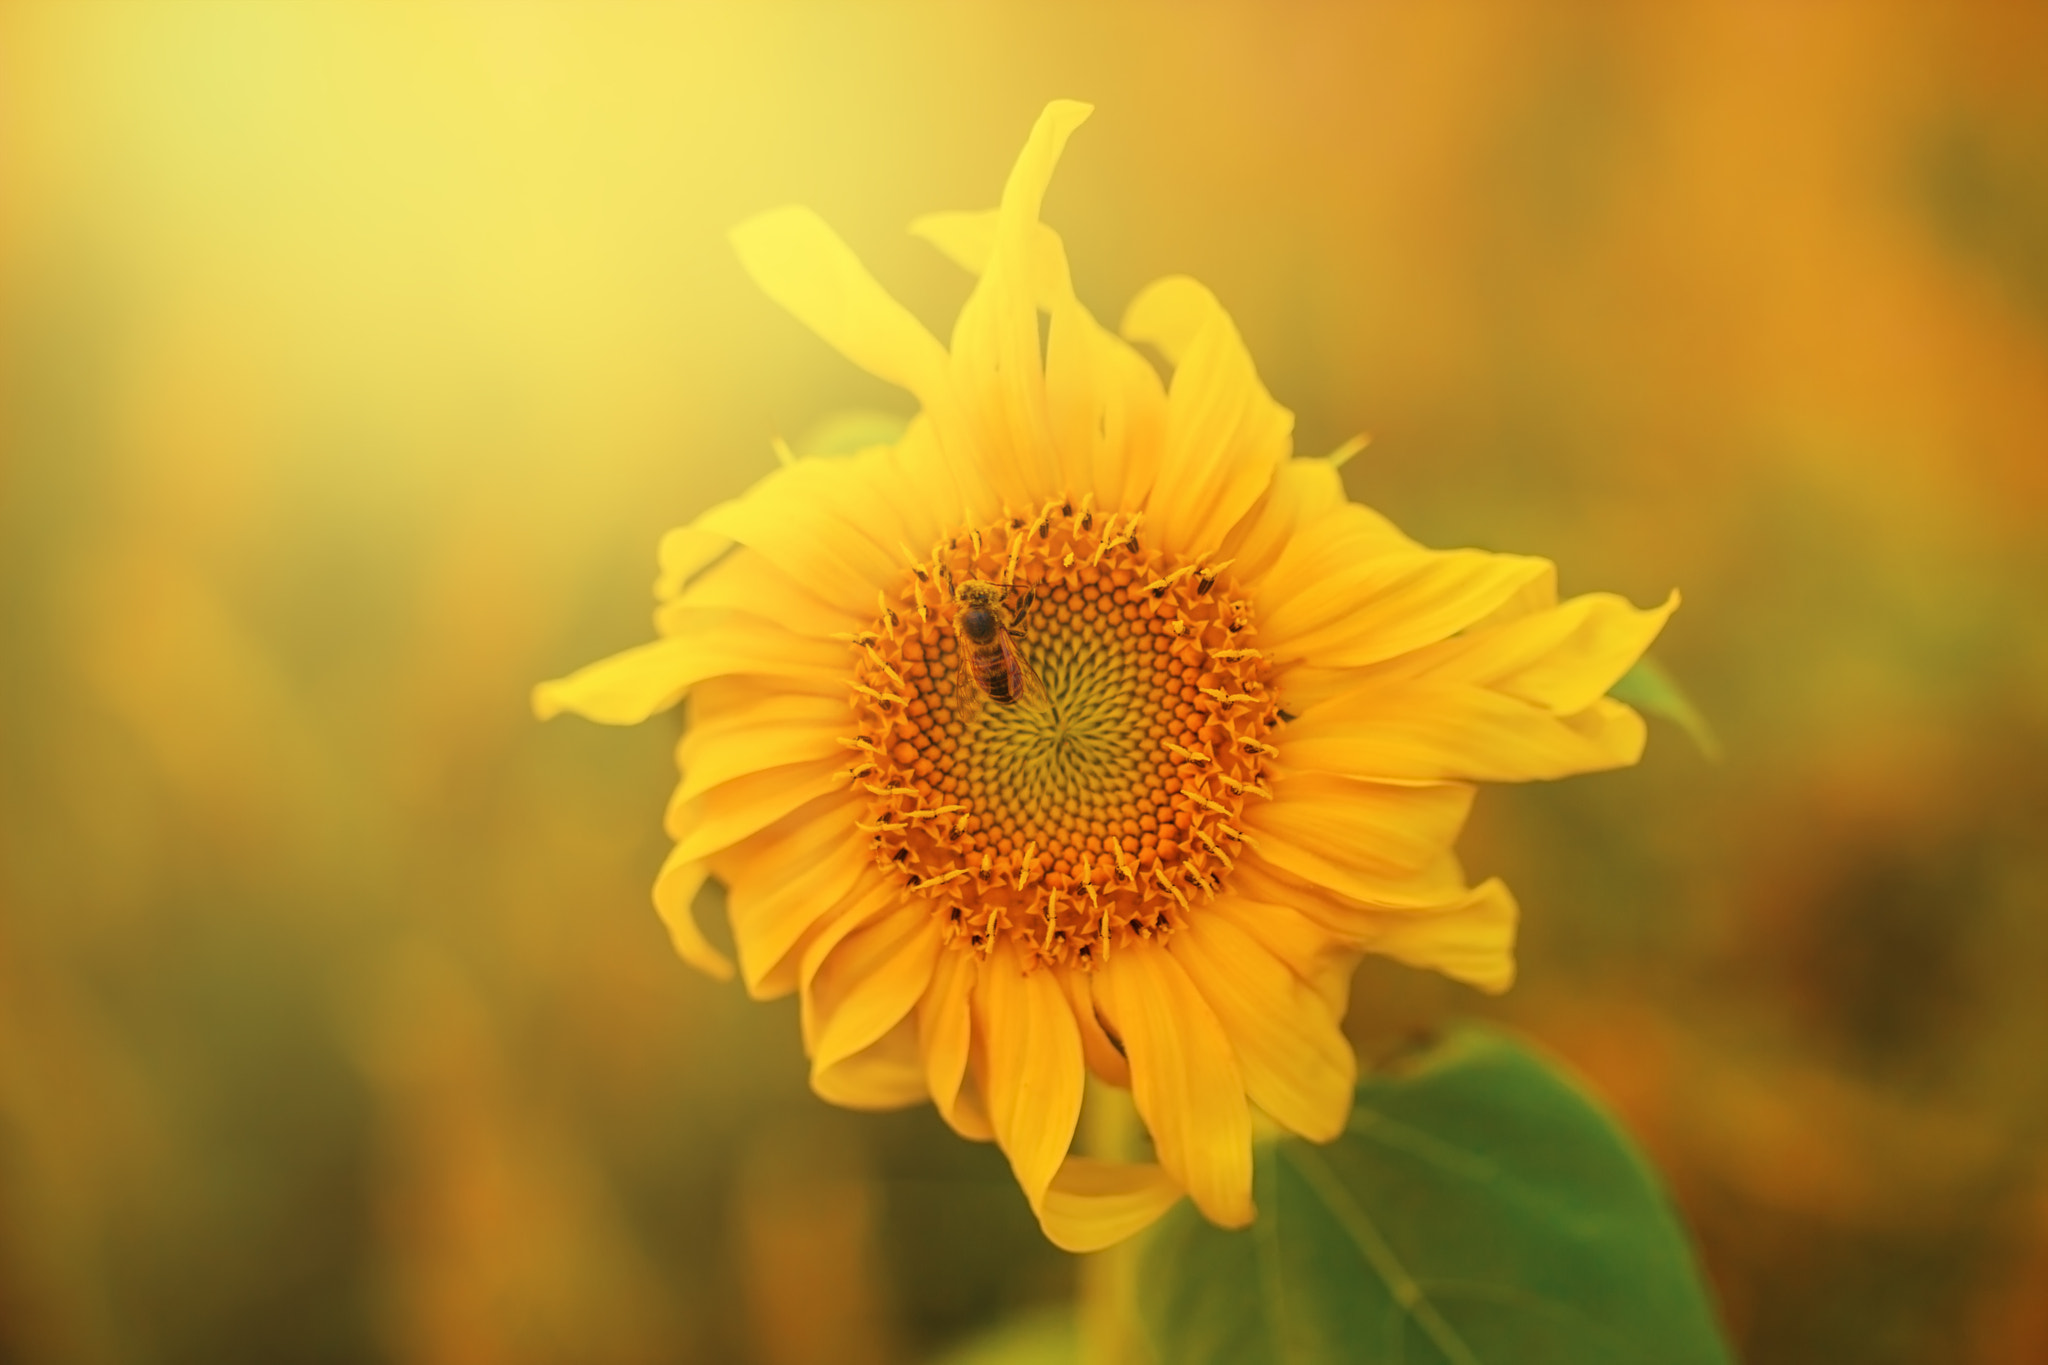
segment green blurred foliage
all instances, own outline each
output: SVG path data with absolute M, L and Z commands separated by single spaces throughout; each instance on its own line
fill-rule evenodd
M 1552 555 L 1568 588 L 1686 599 L 1656 651 L 1721 736 L 1718 766 L 1661 721 L 1634 771 L 1483 796 L 1464 849 L 1475 873 L 1506 875 L 1525 906 L 1521 986 L 1497 1003 L 1377 962 L 1360 973 L 1352 1031 L 1371 1054 L 1458 1010 L 1499 1013 L 1572 1062 L 1646 1142 L 1694 1229 L 1745 1361 L 2028 1362 L 2048 1358 L 2048 1076 L 2037 1059 L 2048 930 L 2047 802 L 2048 235 L 2048 20 L 2024 5 L 991 5 L 17 4 L 0 7 L 0 1359 L 908 1362 L 1072 1290 L 1075 1263 L 1044 1245 L 996 1153 L 955 1140 L 929 1113 L 841 1114 L 807 1095 L 792 1009 L 758 1006 L 674 963 L 648 904 L 674 732 L 531 723 L 528 685 L 643 638 L 657 537 L 772 468 L 771 439 L 847 410 L 906 411 L 754 292 L 723 239 L 732 222 L 778 203 L 813 204 L 941 336 L 967 285 L 902 227 L 927 210 L 986 207 L 1045 99 L 1097 102 L 1048 199 L 1086 301 L 1109 320 L 1147 279 L 1184 270 L 1217 290 L 1311 453 L 1372 430 L 1346 480 L 1421 539 Z

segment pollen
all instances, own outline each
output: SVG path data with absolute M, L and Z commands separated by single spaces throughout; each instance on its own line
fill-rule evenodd
M 1222 563 L 1145 547 L 1137 517 L 1105 516 L 1059 499 L 1033 512 L 961 529 L 907 568 L 893 596 L 885 590 L 874 625 L 853 639 L 851 663 L 855 786 L 872 800 L 862 825 L 878 865 L 928 902 L 948 945 L 985 954 L 1006 934 L 1027 961 L 1093 967 L 1132 939 L 1168 936 L 1223 886 L 1244 846 L 1242 808 L 1264 797 L 1280 710 L 1255 638 L 1252 608 Z M 1003 587 L 1008 641 L 1031 680 L 1019 700 L 998 703 L 978 684 L 955 626 L 955 586 L 973 580 Z

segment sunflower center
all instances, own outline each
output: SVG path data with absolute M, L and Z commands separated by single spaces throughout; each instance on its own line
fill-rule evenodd
M 1030 958 L 1091 966 L 1127 938 L 1162 935 L 1220 889 L 1245 841 L 1239 816 L 1245 800 L 1266 795 L 1263 776 L 1278 708 L 1253 639 L 1252 610 L 1220 564 L 1142 547 L 1137 520 L 1054 501 L 1036 515 L 961 530 L 913 567 L 871 628 L 854 638 L 855 781 L 872 799 L 866 830 L 878 862 L 930 902 L 949 944 L 986 953 L 1004 933 Z

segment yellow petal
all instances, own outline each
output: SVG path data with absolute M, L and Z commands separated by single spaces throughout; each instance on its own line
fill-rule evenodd
M 743 497 L 707 511 L 699 521 L 754 549 L 783 573 L 776 597 L 792 590 L 834 599 L 842 586 L 828 580 L 851 575 L 870 595 L 854 604 L 858 615 L 873 616 L 873 588 L 897 586 L 910 564 L 904 548 L 915 553 L 943 533 L 956 530 L 963 516 L 994 505 L 962 460 L 949 456 L 938 443 L 930 414 L 918 414 L 895 444 L 871 447 L 848 456 L 798 459 L 772 472 Z
M 688 642 L 692 661 L 692 685 L 707 678 L 750 673 L 837 684 L 843 699 L 849 670 L 847 645 L 824 634 L 797 631 L 773 614 L 778 604 L 757 599 L 744 607 L 699 605 L 694 587 L 658 611 L 668 638 Z M 821 624 L 844 625 L 846 617 L 835 615 L 821 619 Z
M 1616 594 L 1584 594 L 1557 606 L 1487 629 L 1474 630 L 1394 662 L 1386 676 L 1484 687 L 1561 714 L 1581 712 L 1605 694 L 1644 653 L 1680 602 L 1676 591 L 1659 607 L 1641 611 Z
M 1232 575 L 1241 583 L 1259 583 L 1289 544 L 1309 533 L 1310 528 L 1339 513 L 1338 509 L 1348 507 L 1338 470 L 1325 459 L 1295 459 L 1285 460 L 1260 498 L 1225 538 L 1217 555 L 1232 562 Z
M 1395 552 L 1372 556 L 1309 580 L 1289 571 L 1285 558 L 1271 577 L 1276 580 L 1302 579 L 1293 595 L 1276 601 L 1260 618 L 1260 648 L 1274 661 L 1306 659 L 1320 666 L 1354 667 L 1374 663 L 1444 639 L 1496 609 L 1522 588 L 1552 571 L 1548 561 L 1472 550 Z M 1262 586 L 1261 593 L 1285 591 L 1276 583 Z
M 930 985 L 917 1007 L 918 1026 L 928 1091 L 942 1118 L 957 1132 L 972 1139 L 986 1141 L 994 1138 L 984 1108 L 966 1093 L 967 1073 L 973 1031 L 971 997 L 981 964 L 978 956 L 949 950 L 940 954 Z
M 1261 880 L 1254 860 L 1239 864 L 1247 871 L 1233 878 L 1233 884 L 1243 888 L 1247 895 L 1222 897 L 1204 909 L 1205 915 L 1229 920 L 1287 966 L 1295 976 L 1314 991 L 1331 1018 L 1342 1020 L 1348 1007 L 1351 979 L 1360 955 L 1356 947 L 1333 936 L 1331 932 L 1296 908 L 1295 901 L 1316 898 L 1309 888 L 1284 887 Z
M 1510 623 L 1528 615 L 1550 610 L 1558 604 L 1558 598 L 1555 569 L 1552 565 L 1549 572 L 1533 579 L 1491 612 L 1473 623 L 1469 630 L 1475 632 Z
M 1288 460 L 1277 477 L 1299 478 L 1307 487 L 1301 496 L 1306 506 L 1327 508 L 1321 515 L 1302 515 L 1292 523 L 1284 522 L 1267 533 L 1280 543 L 1270 548 L 1271 566 L 1255 574 L 1248 572 L 1239 577 L 1252 586 L 1260 605 L 1261 621 L 1280 605 L 1306 593 L 1316 593 L 1326 579 L 1366 561 L 1382 557 L 1416 552 L 1421 548 L 1378 512 L 1360 504 L 1344 501 L 1338 472 L 1322 459 Z
M 1367 949 L 1419 968 L 1434 970 L 1490 993 L 1502 993 L 1513 984 L 1515 969 L 1513 953 L 1518 911 L 1513 895 L 1495 878 L 1473 889 L 1460 903 L 1423 914 L 1392 914 L 1375 916 L 1377 931 L 1363 943 Z
M 657 608 L 654 617 L 657 631 L 664 636 L 681 636 L 697 630 L 715 611 L 736 612 L 750 619 L 756 630 L 770 625 L 799 637 L 821 640 L 857 630 L 873 620 L 874 604 L 871 598 L 862 610 L 824 601 L 806 585 L 790 578 L 762 555 L 743 549 L 707 569 L 675 596 Z M 838 661 L 845 662 L 843 646 Z
M 1481 687 L 1396 682 L 1369 684 L 1312 707 L 1289 727 L 1282 755 L 1291 767 L 1390 779 L 1512 781 L 1538 780 L 1627 766 L 1640 759 L 1646 730 L 1640 717 L 1625 705 L 1605 698 L 1569 717 Z
M 811 460 L 773 471 L 747 497 L 705 512 L 699 524 L 759 552 L 805 591 L 834 606 L 857 614 L 872 613 L 877 589 L 896 587 L 907 567 L 899 549 L 879 543 L 859 529 L 863 525 L 886 527 L 898 519 L 889 508 L 891 492 L 839 461 Z
M 1039 223 L 1031 241 L 1031 289 L 1036 306 L 1050 314 L 1045 357 L 1045 403 L 1057 457 L 1057 490 L 1073 497 L 1092 492 L 1097 506 L 1107 509 L 1142 507 L 1155 479 L 1165 429 L 1166 397 L 1154 368 L 1123 341 L 1101 326 L 1073 294 L 1064 244 L 1053 230 Z M 998 212 L 933 214 L 916 221 L 911 228 L 971 272 L 982 273 L 996 250 Z
M 802 762 L 742 775 L 724 783 L 691 801 L 669 805 L 665 822 L 667 831 L 690 860 L 713 855 L 764 829 L 812 801 L 846 789 L 847 781 L 845 767 Z
M 937 532 L 956 530 L 964 509 L 954 480 L 935 482 L 906 476 L 905 457 L 933 459 L 934 438 L 929 418 L 912 422 L 903 439 L 893 446 L 876 448 L 845 459 L 803 461 L 800 473 L 818 505 L 827 510 L 830 519 L 848 526 L 860 536 L 868 569 L 882 574 L 885 586 L 899 584 L 909 565 L 903 549 L 927 547 Z
M 1048 327 L 1046 374 L 1048 410 L 1065 463 L 1063 470 L 1068 486 L 1081 493 L 1093 492 L 1099 509 L 1135 509 L 1145 505 L 1156 483 L 1166 443 L 1167 395 L 1152 364 L 1104 327 L 1070 295 L 1055 306 Z
M 1438 871 L 1423 878 L 1434 889 L 1429 897 L 1418 896 L 1390 907 L 1362 904 L 1293 880 L 1254 855 L 1240 860 L 1232 879 L 1233 895 L 1206 907 L 1210 918 L 1227 918 L 1260 941 L 1319 991 L 1334 1017 L 1342 1018 L 1348 994 L 1350 970 L 1361 952 L 1373 952 L 1436 971 L 1493 993 L 1506 989 L 1514 977 L 1512 952 L 1516 910 L 1512 896 L 1497 879 L 1469 889 L 1455 857 L 1446 854 Z M 1248 910 L 1239 896 L 1257 903 Z
M 843 702 L 835 706 L 831 699 L 792 694 L 786 700 L 793 703 L 823 703 L 837 713 L 827 721 L 789 719 L 767 720 L 759 724 L 707 732 L 693 726 L 682 739 L 678 752 L 684 778 L 674 794 L 677 801 L 686 803 L 725 783 L 770 768 L 808 763 L 829 766 L 838 765 L 848 752 L 840 742 L 850 728 Z
M 1153 1163 L 1113 1163 L 1082 1156 L 1068 1156 L 1048 1189 L 1038 1216 L 1047 1239 L 1068 1252 L 1082 1253 L 1102 1250 L 1121 1242 L 1150 1226 L 1182 1197 L 1183 1192 L 1161 1166 Z
M 1186 277 L 1169 277 L 1150 286 L 1133 301 L 1120 330 L 1129 339 L 1158 345 L 1175 367 L 1167 398 L 1166 428 L 1158 475 L 1146 508 L 1145 531 L 1154 541 L 1191 553 L 1211 552 L 1263 493 L 1290 452 L 1293 414 L 1273 401 L 1261 383 L 1234 324 L 1207 288 Z
M 1211 913 L 1211 905 L 1171 936 L 1168 946 L 1231 1040 L 1249 1099 L 1286 1128 L 1312 1141 L 1327 1142 L 1341 1134 L 1348 1118 L 1356 1076 L 1356 1055 L 1321 997 L 1231 919 Z
M 677 759 L 681 769 L 701 760 L 708 748 L 732 742 L 748 732 L 786 724 L 803 729 L 818 728 L 834 722 L 848 729 L 851 716 L 846 698 L 774 691 L 751 679 L 725 678 L 707 681 L 694 690 L 688 729 L 678 744 Z
M 900 487 L 928 490 L 926 498 L 905 504 L 903 512 L 907 528 L 904 544 L 914 551 L 925 550 L 963 524 L 991 522 L 999 513 L 1002 504 L 974 461 L 952 456 L 943 446 L 934 423 L 924 414 L 912 420 L 903 440 L 889 453 L 891 478 Z
M 846 674 L 845 650 L 826 640 L 805 639 L 764 620 L 739 613 L 715 611 L 691 620 L 692 634 L 654 641 L 591 664 L 562 679 L 541 683 L 533 689 L 533 710 L 543 720 L 567 710 L 606 724 L 635 724 L 675 704 L 696 684 L 708 678 L 736 674 L 758 674 L 783 678 L 808 687 L 835 687 L 843 697 Z
M 807 1055 L 816 1051 L 821 1023 L 816 1008 L 814 985 L 833 954 L 849 937 L 901 909 L 903 896 L 901 887 L 870 866 L 843 899 L 820 917 L 803 947 L 798 972 L 801 1035 Z
M 794 206 L 766 212 L 735 227 L 730 236 L 746 270 L 763 291 L 856 365 L 915 394 L 927 408 L 948 404 L 946 353 L 937 340 L 874 279 L 844 242 L 811 209 Z
M 1085 1061 L 1090 1071 L 1107 1083 L 1128 1089 L 1131 1083 L 1128 1063 L 1107 1034 L 1095 1010 L 1091 974 L 1080 971 L 1066 971 L 1058 975 L 1066 993 L 1080 1033 Z
M 665 639 L 638 646 L 584 667 L 567 677 L 540 683 L 532 691 L 532 708 L 538 719 L 547 720 L 567 710 L 603 724 L 633 725 L 679 702 L 695 679 L 699 662 L 687 642 Z
M 1438 867 L 1462 826 L 1474 795 L 1471 788 L 1458 784 L 1394 784 L 1362 782 L 1321 772 L 1294 772 L 1273 779 L 1274 799 L 1247 806 L 1243 818 L 1258 859 L 1362 901 L 1393 906 L 1436 903 L 1459 888 L 1444 888 L 1420 877 Z M 1296 743 L 1290 738 L 1282 756 L 1291 758 Z
M 913 903 L 888 913 L 846 936 L 825 959 L 805 994 L 817 1036 L 812 1051 L 812 1078 L 873 1045 L 910 1013 L 929 985 L 940 946 L 935 924 L 924 905 Z
M 718 980 L 729 980 L 733 974 L 733 962 L 710 943 L 694 920 L 693 901 L 708 877 L 704 863 L 679 860 L 672 851 L 657 876 L 652 893 L 657 912 L 668 930 L 675 950 L 684 961 Z
M 873 864 L 870 855 L 847 835 L 865 805 L 858 802 L 823 803 L 793 820 L 735 846 L 712 861 L 728 887 L 728 905 L 743 982 L 755 998 L 775 998 L 796 987 L 795 953 L 805 944 L 807 935 L 836 907 L 840 906 Z
M 981 970 L 973 997 L 975 1030 L 985 1059 L 982 1087 L 996 1136 L 1028 1201 L 1035 1210 L 1070 1147 L 1080 1111 L 1084 1081 L 1084 1064 L 1077 1027 L 1064 995 L 1050 970 L 1023 971 L 1014 947 L 1004 938 Z
M 1247 1226 L 1253 1219 L 1250 1118 L 1242 1079 L 1231 1045 L 1215 1015 L 1176 960 L 1153 944 L 1138 944 L 1114 955 L 1094 974 L 1097 1000 L 1123 1043 L 1131 1065 L 1134 1101 L 1152 1136 L 1161 1163 L 1211 1221 L 1230 1227 Z
M 1092 115 L 1093 106 L 1077 100 L 1058 99 L 1049 102 L 1041 112 L 1024 147 L 1007 178 L 1001 201 L 998 251 L 1027 263 L 1044 196 L 1069 137 Z
M 978 277 L 984 273 L 995 254 L 1000 226 L 1000 210 L 938 212 L 921 216 L 911 223 L 909 232 L 933 245 L 961 268 Z M 1034 223 L 1029 245 L 1029 280 L 1032 299 L 1038 310 L 1050 312 L 1060 299 L 1072 293 L 1065 247 L 1057 232 L 1043 223 Z
M 734 542 L 695 523 L 667 531 L 659 544 L 658 555 L 659 571 L 654 590 L 658 599 L 665 601 L 679 593 L 688 582 L 729 550 Z
M 1168 276 L 1155 281 L 1140 292 L 1129 305 L 1119 330 L 1127 338 L 1152 345 L 1162 353 L 1169 367 L 1178 369 L 1205 327 L 1223 310 L 1205 286 L 1187 276 Z
M 879 1111 L 902 1109 L 922 1103 L 925 1098 L 922 1072 L 919 1065 L 914 1021 L 907 1017 L 878 1042 L 824 1072 L 812 1076 L 813 1091 L 829 1103 L 858 1110 Z
M 953 385 L 970 442 L 967 453 L 979 462 L 985 478 L 1007 505 L 1025 508 L 1061 492 L 1046 399 L 1034 281 L 1038 268 L 1038 213 L 1046 187 L 1069 136 L 1090 113 L 1088 105 L 1056 100 L 1042 112 L 1006 183 L 998 215 L 995 247 L 954 328 L 951 347 Z
M 950 1124 L 959 1135 L 975 1141 L 995 1141 L 995 1131 L 977 1074 L 985 1071 L 985 1063 L 978 1060 L 980 1053 L 978 1048 L 971 1058 L 969 1070 L 956 1097 Z

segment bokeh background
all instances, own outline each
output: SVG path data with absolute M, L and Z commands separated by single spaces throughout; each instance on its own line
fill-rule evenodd
M 770 444 L 843 409 L 907 410 L 752 290 L 722 236 L 740 217 L 787 201 L 813 204 L 942 336 L 967 281 L 901 228 L 924 210 L 989 207 L 1036 111 L 1056 95 L 1096 101 L 1048 199 L 1086 299 L 1109 320 L 1150 277 L 1192 272 L 1230 306 L 1307 453 L 1372 430 L 1348 483 L 1426 541 L 1549 554 L 1569 589 L 1687 598 L 1657 651 L 1719 730 L 1720 763 L 1662 724 L 1639 770 L 1486 795 L 1465 846 L 1475 871 L 1505 874 L 1525 904 L 1523 983 L 1501 1002 L 1369 963 L 1351 1026 L 1366 1051 L 1457 1011 L 1511 1019 L 1590 1076 L 1654 1154 L 1696 1231 L 1735 1343 L 1749 1362 L 2037 1362 L 2048 1358 L 2048 548 L 2048 10 L 2015 4 L 1114 5 L 350 5 L 9 3 L 0 32 L 0 1360 L 888 1363 L 929 1359 L 1000 1319 L 1068 1296 L 1076 1263 L 1043 1244 L 995 1152 L 953 1140 L 929 1112 L 852 1116 L 809 1097 L 788 1002 L 760 1007 L 674 962 L 648 903 L 674 729 L 532 722 L 527 686 L 645 637 L 656 538 L 772 467 Z

